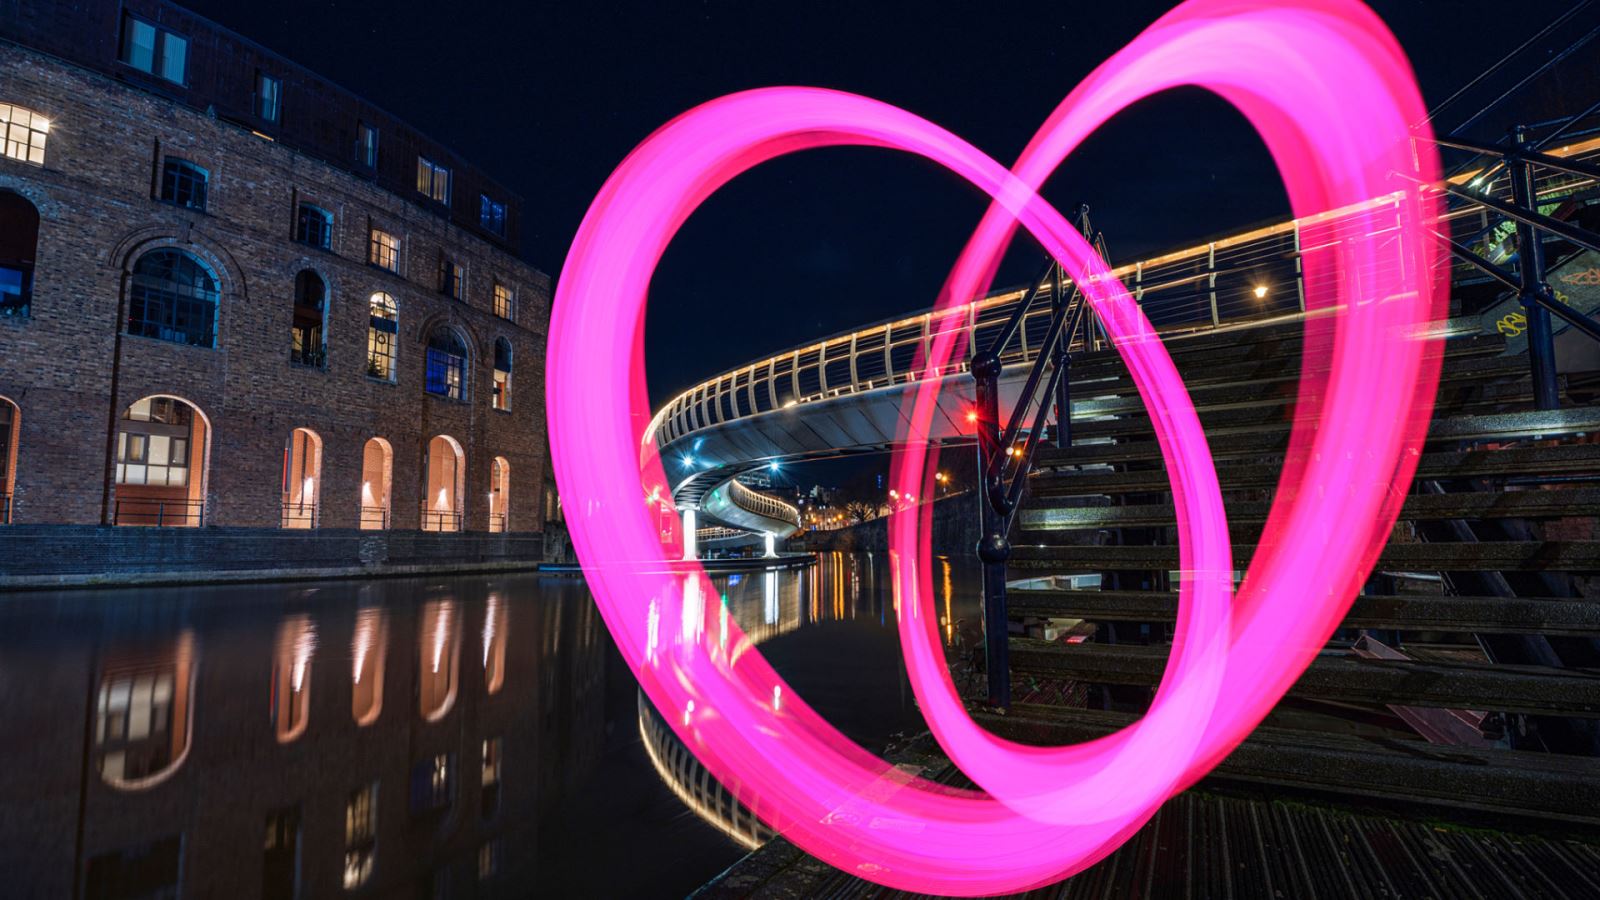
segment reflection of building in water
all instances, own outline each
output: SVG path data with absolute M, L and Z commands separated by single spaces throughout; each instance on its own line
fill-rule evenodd
M 8 721 L 26 726 L 0 735 L 0 862 L 8 896 L 326 898 L 359 888 L 363 896 L 523 896 L 533 880 L 539 820 L 565 782 L 580 782 L 597 762 L 603 738 L 601 622 L 580 594 L 519 605 L 510 599 L 541 583 L 533 578 L 500 582 L 491 602 L 483 581 L 450 593 L 397 582 L 374 587 L 307 590 L 299 612 L 263 615 L 234 603 L 223 618 L 202 606 L 154 614 L 123 608 L 101 620 L 102 597 L 67 627 L 30 622 L 0 624 L 0 693 Z M 481 652 L 461 653 L 462 636 L 482 637 Z M 384 697 L 418 697 L 417 702 L 383 704 Z M 547 704 L 546 684 L 563 693 Z

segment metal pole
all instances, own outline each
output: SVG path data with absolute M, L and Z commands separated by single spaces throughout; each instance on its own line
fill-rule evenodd
M 1559 408 L 1559 396 L 1550 313 L 1538 301 L 1538 297 L 1549 289 L 1544 280 L 1544 252 L 1538 231 L 1531 223 L 1518 221 L 1517 226 L 1519 253 L 1520 298 L 1527 320 L 1528 349 L 1536 409 L 1551 410 Z M 1538 212 L 1531 165 L 1515 151 L 1528 142 L 1526 127 L 1516 126 L 1512 132 L 1514 151 L 1507 156 L 1514 204 L 1530 212 Z
M 980 510 L 980 539 L 976 550 L 983 566 L 984 637 L 989 704 L 1006 709 L 1010 702 L 1008 627 L 1006 591 L 1007 562 L 1011 548 L 1007 539 L 1005 520 L 995 501 L 1002 486 L 1003 471 L 991 474 L 991 463 L 1001 451 L 999 444 L 999 378 L 1001 366 L 998 353 L 991 351 L 976 357 L 972 369 L 976 384 L 975 390 L 979 489 L 977 493 Z
M 1055 439 L 1057 448 L 1066 449 L 1071 446 L 1070 345 L 1075 336 L 1076 329 L 1070 327 L 1063 330 L 1057 340 L 1054 352 L 1054 364 L 1060 372 L 1056 379 L 1055 406 L 1057 425 Z M 1052 296 L 1052 312 L 1058 312 L 1068 303 L 1064 293 L 1064 279 L 1062 270 L 1058 263 L 1055 271 Z

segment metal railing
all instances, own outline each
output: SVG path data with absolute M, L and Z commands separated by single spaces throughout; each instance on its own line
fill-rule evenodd
M 488 529 L 490 533 L 505 533 L 508 529 L 508 515 L 505 513 L 490 513 L 488 523 Z
M 287 529 L 313 529 L 318 526 L 319 516 L 319 504 L 315 502 L 283 502 L 281 508 L 281 516 L 280 527 Z
M 326 350 L 322 348 L 307 349 L 291 348 L 290 357 L 290 362 L 293 366 L 321 369 L 326 368 L 327 362 Z
M 359 527 L 363 530 L 387 530 L 390 526 L 389 510 L 387 506 L 362 506 L 360 510 Z
M 432 510 L 422 506 L 419 527 L 424 531 L 447 532 L 458 532 L 462 530 L 462 514 L 456 511 L 444 510 Z
M 657 411 L 645 434 L 646 443 L 661 447 L 705 428 L 778 410 L 913 382 L 929 375 L 944 377 L 969 372 L 976 349 L 990 347 L 1034 286 L 999 292 L 957 307 L 868 325 L 723 373 L 682 392 Z M 1345 241 L 1383 237 L 1369 232 L 1375 213 L 1406 201 L 1404 190 L 1360 204 L 1280 223 L 1113 268 L 1157 330 L 1167 336 L 1208 330 L 1221 325 L 1297 316 L 1304 311 L 1306 294 L 1328 286 L 1308 282 L 1302 261 L 1306 253 L 1329 250 Z M 1485 177 L 1485 169 L 1466 166 L 1453 171 L 1441 187 L 1454 193 L 1471 189 L 1472 201 L 1452 205 L 1441 224 L 1449 229 L 1475 228 L 1513 197 L 1510 178 Z M 1034 305 L 998 352 L 1003 367 L 1033 362 L 1049 326 L 1051 307 Z M 961 331 L 968 356 L 930 374 L 922 364 L 934 336 Z M 1531 193 L 1542 200 L 1570 194 L 1580 176 L 1546 166 L 1535 174 Z M 1600 158 L 1600 135 L 1544 150 L 1543 155 L 1571 170 L 1575 161 Z M 1103 335 L 1092 326 L 1074 341 L 1073 352 L 1106 346 Z M 1465 260 L 1452 273 L 1457 278 L 1485 277 Z M 1381 285 L 1383 273 L 1363 273 L 1363 284 Z
M 12 493 L 7 492 L 5 493 L 0 493 L 0 525 L 6 525 L 11 524 L 12 518 Z
M 796 507 L 751 489 L 735 479 L 730 482 L 729 500 L 744 510 L 767 518 L 786 522 L 798 528 L 800 524 L 800 513 Z
M 201 527 L 204 523 L 204 500 L 166 500 L 135 498 L 119 498 L 113 503 L 112 524 L 119 526 L 182 527 Z

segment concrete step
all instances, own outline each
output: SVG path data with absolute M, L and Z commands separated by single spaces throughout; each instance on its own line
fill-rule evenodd
M 1409 521 L 1512 518 L 1533 519 L 1595 515 L 1600 509 L 1600 488 L 1574 488 L 1501 491 L 1481 491 L 1440 494 L 1414 494 L 1407 497 L 1400 518 Z M 1110 528 L 1174 526 L 1176 512 L 1172 504 L 1072 507 L 1058 506 L 1047 500 L 1024 500 L 1017 518 L 1018 526 L 1027 531 L 1078 531 Z M 1229 525 L 1265 522 L 1271 503 L 1240 501 L 1226 504 Z
M 1600 541 L 1508 541 L 1496 542 L 1426 543 L 1388 544 L 1374 568 L 1383 571 L 1531 571 L 1600 572 Z M 1063 532 L 1036 531 L 1014 534 L 1010 568 L 1071 573 L 1107 571 L 1174 571 L 1180 561 L 1177 546 L 1110 546 L 1050 544 L 1061 539 Z M 1234 545 L 1233 554 L 1236 568 L 1245 569 L 1255 547 Z
M 1539 753 L 1432 745 L 1417 741 L 1376 742 L 1369 738 L 1262 726 L 1217 766 L 1207 783 L 1234 781 L 1322 791 L 1460 809 L 1550 817 L 1570 822 L 1600 824 L 1600 759 Z M 978 711 L 974 717 L 987 729 L 1010 740 L 1053 747 L 1099 738 L 1129 725 L 1138 717 L 1130 713 L 1017 704 L 1004 715 Z
M 1386 660 L 1324 655 L 1318 657 L 1288 692 L 1290 696 L 1367 705 L 1406 705 L 1521 713 L 1600 717 L 1600 670 L 1500 665 L 1439 660 Z M 1067 644 L 1012 637 L 1009 660 L 1014 674 L 1033 674 L 1097 684 L 1155 686 L 1162 676 L 1170 652 L 1166 645 Z
M 1470 597 L 1439 595 L 1367 595 L 1357 597 L 1344 620 L 1345 627 L 1504 634 L 1536 634 L 1591 637 L 1600 636 L 1600 603 L 1585 599 Z M 1176 617 L 1178 593 L 1165 591 L 1029 590 L 1008 591 L 1008 610 L 1013 618 L 1028 617 L 1080 618 L 1091 621 L 1172 622 Z

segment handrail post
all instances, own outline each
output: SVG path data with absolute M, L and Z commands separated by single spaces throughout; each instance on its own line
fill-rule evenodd
M 980 538 L 976 549 L 983 567 L 984 640 L 989 704 L 999 708 L 1008 708 L 1010 700 L 1008 625 L 1006 582 L 1010 546 L 1006 533 L 1006 518 L 992 501 L 1002 479 L 999 473 L 991 473 L 991 461 L 1000 453 L 999 394 L 1000 359 L 997 347 L 974 357 L 971 370 L 975 379 L 975 395 L 979 488 L 976 493 L 980 511 Z
M 1551 410 L 1559 408 L 1559 395 L 1552 328 L 1549 312 L 1537 299 L 1549 290 L 1544 281 L 1544 250 L 1537 229 L 1529 222 L 1519 221 L 1517 225 L 1518 249 L 1519 296 L 1527 321 L 1528 350 L 1536 409 Z M 1519 152 L 1528 142 L 1527 129 L 1519 124 L 1512 131 L 1514 149 L 1507 157 L 1514 204 L 1533 213 L 1538 213 L 1532 166 Z

